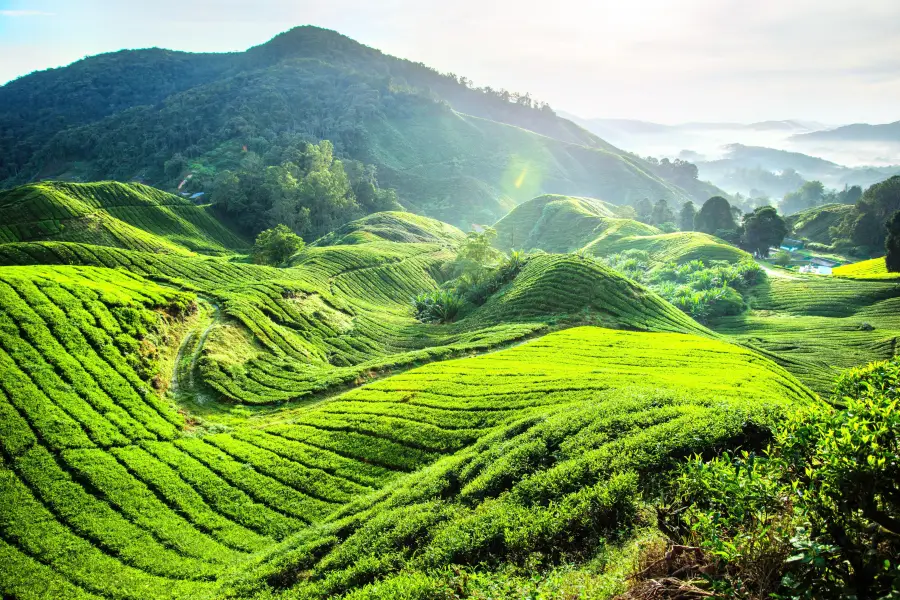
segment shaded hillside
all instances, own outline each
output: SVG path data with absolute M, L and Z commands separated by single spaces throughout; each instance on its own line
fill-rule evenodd
M 390 57 L 333 32 L 310 27 L 297 28 L 243 54 L 197 55 L 153 50 L 118 53 L 91 58 L 66 68 L 29 75 L 0 88 L 0 130 L 7 136 L 0 143 L 12 149 L 0 175 L 7 185 L 51 177 L 76 180 L 137 179 L 170 190 L 189 174 L 188 189 L 212 191 L 219 171 L 239 169 L 247 158 L 274 165 L 293 158 L 290 150 L 300 141 L 332 140 L 339 155 L 375 164 L 383 184 L 397 188 L 403 205 L 456 224 L 495 221 L 518 202 L 544 192 L 599 196 L 620 203 L 639 196 L 680 202 L 691 196 L 704 201 L 713 190 L 685 190 L 655 174 L 643 160 L 624 153 L 525 96 L 471 88 L 468 83 L 416 63 Z M 137 78 L 172 81 L 150 95 Z M 115 86 L 113 105 L 101 106 L 97 97 Z M 59 119 L 46 118 L 63 99 L 70 104 Z
M 835 239 L 831 229 L 841 223 L 845 217 L 853 212 L 854 206 L 845 204 L 831 204 L 812 208 L 787 216 L 786 221 L 791 230 L 791 236 L 798 239 L 807 239 L 813 242 L 829 245 L 833 243 Z
M 0 226 L 0 239 L 4 242 L 20 242 L 45 240 L 79 242 L 145 251 L 185 253 L 192 251 L 210 254 L 225 254 L 247 249 L 247 242 L 228 228 L 212 213 L 210 206 L 198 206 L 188 200 L 144 185 L 109 182 L 94 184 L 74 184 L 58 182 L 46 182 L 23 186 L 0 193 L 0 211 L 3 215 L 3 222 Z

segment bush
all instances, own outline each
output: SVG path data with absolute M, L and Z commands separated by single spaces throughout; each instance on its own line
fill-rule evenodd
M 900 435 L 900 359 L 851 370 L 837 380 L 833 401 L 841 409 L 817 405 L 804 409 L 775 431 L 774 441 L 763 454 L 724 455 L 708 461 L 696 456 L 682 467 L 667 502 L 659 510 L 661 527 L 678 543 L 699 547 L 711 563 L 703 571 L 712 579 L 714 587 L 728 597 L 827 598 L 900 598 Z
M 454 321 L 463 306 L 463 300 L 456 292 L 448 290 L 439 290 L 429 293 L 421 293 L 414 298 L 413 302 L 416 318 L 422 322 L 435 323 L 448 323 Z
M 772 259 L 773 263 L 780 266 L 785 267 L 789 266 L 791 262 L 791 254 L 785 250 L 781 250 L 776 252 Z
M 283 263 L 296 253 L 303 249 L 304 245 L 303 239 L 281 223 L 273 228 L 262 231 L 257 237 L 252 252 L 253 259 L 257 264 L 279 265 Z

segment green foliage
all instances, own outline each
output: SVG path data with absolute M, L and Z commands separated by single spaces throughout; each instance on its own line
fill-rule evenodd
M 738 229 L 730 205 L 726 199 L 720 196 L 714 196 L 705 202 L 695 217 L 694 226 L 694 230 L 717 236 L 719 231 L 732 231 Z
M 455 320 L 463 305 L 463 299 L 452 290 L 437 290 L 429 293 L 422 293 L 416 296 L 413 302 L 416 319 L 423 322 L 449 323 Z
M 245 157 L 240 170 L 234 172 L 226 170 L 218 174 L 213 185 L 212 201 L 226 213 L 232 215 L 246 233 L 253 234 L 277 224 L 284 224 L 291 230 L 309 238 L 319 237 L 365 213 L 398 208 L 395 194 L 391 191 L 378 189 L 374 167 L 352 162 L 349 176 L 342 160 L 335 159 L 333 145 L 327 139 L 316 145 L 297 140 L 280 152 L 279 156 L 288 160 L 278 165 L 266 166 L 252 155 Z
M 887 236 L 885 242 L 885 248 L 886 252 L 885 261 L 885 265 L 888 272 L 895 273 L 900 272 L 900 210 L 897 210 L 885 224 L 887 231 Z
M 779 206 L 782 214 L 789 215 L 818 206 L 825 204 L 825 186 L 819 181 L 808 181 L 803 183 L 799 189 L 784 196 Z
M 837 239 L 844 240 L 862 256 L 880 253 L 886 241 L 887 231 L 883 225 L 900 209 L 900 176 L 894 176 L 867 189 L 851 211 L 847 212 L 839 223 L 833 227 L 832 236 Z
M 741 244 L 748 250 L 761 257 L 768 257 L 770 248 L 773 247 L 778 248 L 781 244 L 788 231 L 787 225 L 782 217 L 778 214 L 774 207 L 766 206 L 757 209 L 743 217 L 743 230 Z
M 302 238 L 294 233 L 290 228 L 283 224 L 279 224 L 273 228 L 262 231 L 257 237 L 252 252 L 253 259 L 257 263 L 277 266 L 283 264 L 295 254 L 303 249 L 305 245 Z
M 664 199 L 659 199 L 654 205 L 650 217 L 650 223 L 660 228 L 664 224 L 673 222 L 675 218 L 674 213 L 669 206 L 668 202 Z
M 747 292 L 754 286 L 765 281 L 765 274 L 756 262 L 746 261 L 731 265 L 720 261 L 707 266 L 703 261 L 695 260 L 680 265 L 673 261 L 659 265 L 653 264 L 648 253 L 640 250 L 629 250 L 602 259 L 612 268 L 637 281 L 644 283 L 674 305 L 701 323 L 706 323 L 711 319 L 724 316 L 740 314 L 746 307 L 740 292 Z
M 692 200 L 684 203 L 679 214 L 679 226 L 682 231 L 693 231 L 696 214 L 696 208 Z
M 791 253 L 785 250 L 778 250 L 772 258 L 772 262 L 777 265 L 784 267 L 786 267 L 790 265 L 792 261 Z
M 900 592 L 900 566 L 895 562 L 900 550 L 900 474 L 896 460 L 900 449 L 900 414 L 896 389 L 900 383 L 900 362 L 875 363 L 840 376 L 835 386 L 834 400 L 840 408 L 816 406 L 805 409 L 775 429 L 775 439 L 763 455 L 721 456 L 708 462 L 697 456 L 686 464 L 673 488 L 672 504 L 661 512 L 669 522 L 666 528 L 684 543 L 701 546 L 721 567 L 716 575 L 728 596 L 813 598 L 828 597 L 889 598 Z

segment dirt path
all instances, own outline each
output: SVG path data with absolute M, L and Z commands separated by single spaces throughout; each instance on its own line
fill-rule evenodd
M 194 376 L 196 368 L 196 363 L 212 327 L 221 322 L 221 308 L 210 299 L 198 296 L 197 299 L 203 311 L 207 313 L 200 318 L 196 327 L 183 338 L 176 357 L 171 380 L 170 389 L 173 396 L 177 398 L 184 395 L 192 395 L 196 401 L 199 396 L 195 392 Z

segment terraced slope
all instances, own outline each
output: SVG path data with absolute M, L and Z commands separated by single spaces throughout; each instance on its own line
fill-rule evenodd
M 429 218 L 406 212 L 387 211 L 372 214 L 349 223 L 315 241 L 312 245 L 319 246 L 350 245 L 378 241 L 387 241 L 409 243 L 429 243 L 455 247 L 466 237 L 464 233 L 451 225 Z
M 841 266 L 833 269 L 832 274 L 836 277 L 858 279 L 877 280 L 896 279 L 900 278 L 900 273 L 888 273 L 884 258 L 881 257 Z
M 523 203 L 512 210 L 494 226 L 497 231 L 496 246 L 503 250 L 517 249 L 532 250 L 536 249 L 548 252 L 570 252 L 581 249 L 595 256 L 607 256 L 629 250 L 647 251 L 653 262 L 663 263 L 673 261 L 679 264 L 693 260 L 737 262 L 751 258 L 749 254 L 714 237 L 700 232 L 680 232 L 664 234 L 657 228 L 634 220 L 617 218 L 614 205 L 594 199 L 552 195 L 544 195 Z
M 767 353 L 812 388 L 824 394 L 828 391 L 834 378 L 840 370 L 890 358 L 897 354 L 900 331 L 900 283 L 868 281 L 822 277 L 810 277 L 790 279 L 773 277 L 753 290 L 752 309 L 743 315 L 723 318 L 710 324 L 711 328 L 739 342 Z
M 606 256 L 630 250 L 640 250 L 648 252 L 651 260 L 658 263 L 673 262 L 680 264 L 694 260 L 702 260 L 706 262 L 720 260 L 733 263 L 752 259 L 747 252 L 730 245 L 715 237 L 701 232 L 680 232 L 652 235 L 616 234 L 610 230 L 584 247 L 587 252 L 597 256 Z
M 837 225 L 841 221 L 853 210 L 854 206 L 846 204 L 830 204 L 812 208 L 787 216 L 786 220 L 792 232 L 790 236 L 800 239 L 804 238 L 814 242 L 830 245 L 834 240 L 830 232 L 830 228 Z
M 590 322 L 614 327 L 709 334 L 705 329 L 649 291 L 592 260 L 569 256 L 539 256 L 531 259 L 516 279 L 486 304 L 459 321 L 448 325 L 422 324 L 413 318 L 411 298 L 420 292 L 436 289 L 439 266 L 453 254 L 437 244 L 375 242 L 346 246 L 311 247 L 298 256 L 292 269 L 275 269 L 220 260 L 149 254 L 110 248 L 62 243 L 0 244 L 0 264 L 81 264 L 123 268 L 146 277 L 198 293 L 220 308 L 223 317 L 206 330 L 202 347 L 196 350 L 200 379 L 222 398 L 243 404 L 260 405 L 301 399 L 339 386 L 353 384 L 390 370 L 468 352 L 483 350 L 533 335 L 556 323 Z
M 789 406 L 809 399 L 809 393 L 784 371 L 749 351 L 704 337 L 615 331 L 596 328 L 573 329 L 487 356 L 431 365 L 379 381 L 326 402 L 249 419 L 230 414 L 231 431 L 217 433 L 214 420 L 192 433 L 197 421 L 189 412 L 184 416 L 152 389 L 152 340 L 173 345 L 165 336 L 194 310 L 193 299 L 120 270 L 93 267 L 37 266 L 0 268 L 0 519 L 0 592 L 20 598 L 204 598 L 220 594 L 223 585 L 242 597 L 267 584 L 324 599 L 398 570 L 515 556 L 537 545 L 566 545 L 565 537 L 589 544 L 631 523 L 639 474 L 658 469 L 678 456 L 745 436 L 750 424 L 762 425 Z M 61 244 L 17 245 L 17 252 L 69 252 L 95 255 L 173 282 L 164 269 L 177 267 L 202 286 L 205 279 L 272 274 L 244 264 L 227 271 L 222 261 L 149 256 L 122 250 Z M 237 310 L 240 302 L 304 279 L 298 275 L 226 300 L 226 309 Z M 307 261 L 307 269 L 322 268 L 323 249 Z M 548 500 L 565 510 L 546 510 Z
M 497 232 L 496 245 L 503 250 L 516 249 L 541 249 L 548 252 L 569 252 L 582 247 L 610 226 L 610 220 L 615 218 L 615 206 L 605 202 L 591 198 L 574 197 L 548 194 L 534 198 L 519 205 L 494 225 Z M 659 232 L 648 226 L 648 231 Z
M 20 242 L 46 240 L 80 242 L 149 252 L 227 254 L 246 249 L 248 243 L 224 226 L 210 211 L 210 206 L 197 206 L 187 200 L 141 184 L 110 182 L 83 184 L 45 182 L 23 186 L 0 193 L 0 210 L 5 217 L 0 229 L 0 242 Z

